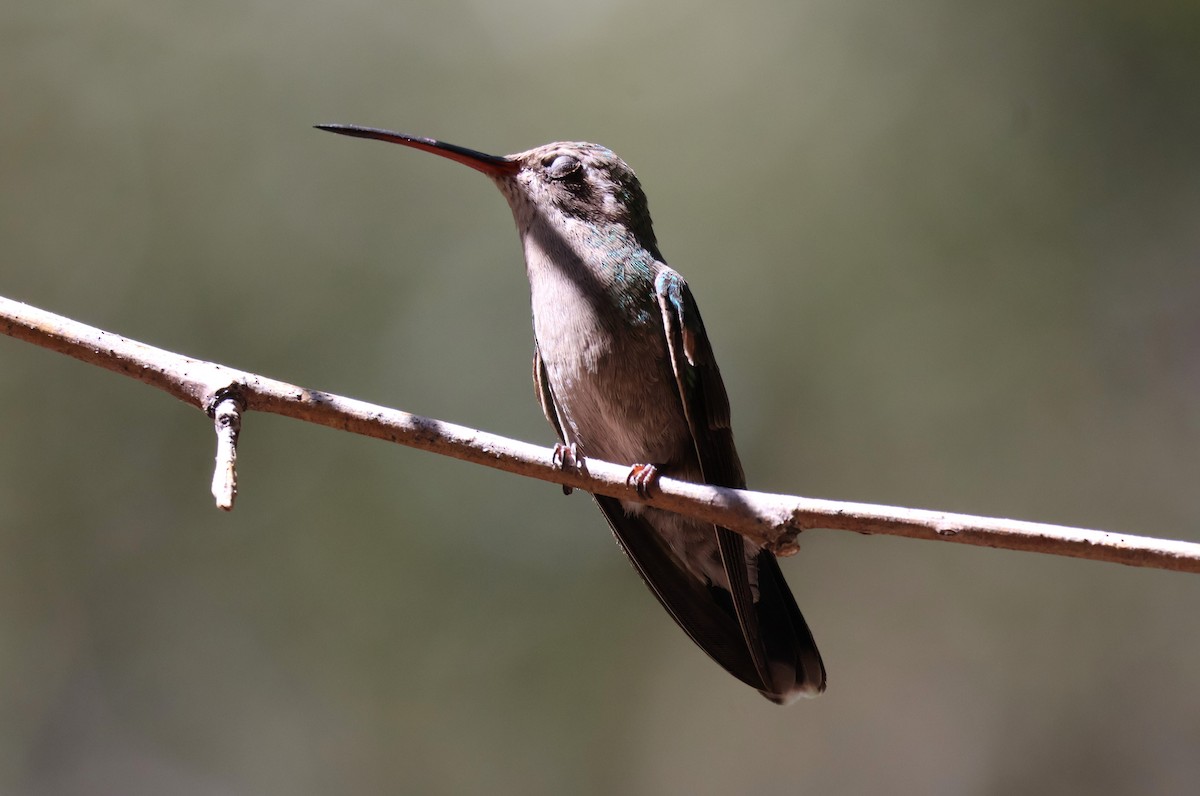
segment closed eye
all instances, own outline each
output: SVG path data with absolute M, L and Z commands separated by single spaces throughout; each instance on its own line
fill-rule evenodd
M 552 159 L 549 163 L 545 165 L 546 174 L 550 179 L 557 180 L 562 180 L 580 171 L 583 166 L 576 157 L 566 154 L 560 154 Z

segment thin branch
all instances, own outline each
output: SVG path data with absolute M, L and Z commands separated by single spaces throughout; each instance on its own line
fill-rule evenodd
M 707 486 L 662 477 L 649 497 L 642 497 L 627 481 L 629 467 L 588 458 L 578 470 L 555 465 L 549 449 L 449 423 L 293 385 L 159 349 L 0 297 L 0 332 L 131 377 L 161 389 L 213 416 L 219 402 L 245 410 L 269 412 L 381 439 L 585 491 L 648 504 L 727 527 L 784 555 L 796 552 L 796 535 L 804 529 L 823 528 L 954 542 L 1014 550 L 1046 553 L 1200 574 L 1200 544 L 1043 524 L 903 508 L 812 499 Z M 228 487 L 223 487 L 232 506 L 232 446 L 217 469 L 226 468 Z

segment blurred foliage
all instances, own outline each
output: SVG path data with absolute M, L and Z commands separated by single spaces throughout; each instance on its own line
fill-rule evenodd
M 1194 2 L 751 2 L 681 6 L 622 2 L 273 3 L 13 0 L 0 7 L 0 293 L 173 350 L 528 440 L 552 440 L 531 396 L 526 284 L 505 202 L 477 173 L 418 153 L 316 133 L 312 122 L 384 125 L 501 153 L 560 139 L 595 139 L 619 151 L 644 179 L 665 253 L 697 292 L 731 392 L 742 455 L 755 487 L 819 496 L 954 510 L 1200 539 L 1200 8 Z M 561 498 L 553 487 L 272 417 L 249 416 L 242 438 L 242 496 L 233 515 L 216 512 L 207 494 L 212 438 L 203 416 L 148 388 L 15 341 L 0 339 L 0 791 L 7 794 L 610 793 L 1180 793 L 1200 779 L 1200 580 L 1180 575 L 946 545 L 815 531 L 785 568 L 827 658 L 830 691 L 814 702 L 778 710 L 710 664 L 672 625 L 619 554 L 586 497 Z

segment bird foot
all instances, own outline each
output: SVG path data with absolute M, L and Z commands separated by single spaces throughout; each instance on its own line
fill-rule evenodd
M 557 441 L 554 446 L 551 460 L 552 464 L 563 471 L 572 470 L 580 470 L 582 462 L 576 443 L 565 444 Z M 563 495 L 570 495 L 573 491 L 573 487 L 562 485 Z
M 626 480 L 626 484 L 635 487 L 639 496 L 644 497 L 649 497 L 651 489 L 661 475 L 655 465 L 646 463 L 633 464 Z

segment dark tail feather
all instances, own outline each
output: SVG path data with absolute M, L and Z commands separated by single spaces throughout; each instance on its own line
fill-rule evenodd
M 642 516 L 627 514 L 618 500 L 601 496 L 594 497 L 608 520 L 618 541 L 645 582 L 671 616 L 701 649 L 731 674 L 756 689 L 773 702 L 784 704 L 800 696 L 815 696 L 825 689 L 825 671 L 811 634 L 780 571 L 774 556 L 764 550 L 757 558 L 759 599 L 751 617 L 742 617 L 756 625 L 744 633 L 735 609 L 733 595 L 723 588 L 701 583 L 680 565 L 661 542 L 657 530 Z M 761 645 L 758 652 L 752 652 L 752 644 Z
M 824 691 L 826 686 L 826 671 L 811 632 L 782 574 L 775 556 L 764 550 L 757 557 L 760 600 L 757 604 L 760 632 L 772 672 L 772 689 L 761 691 L 765 697 L 780 704 L 786 704 L 799 697 L 815 697 Z

